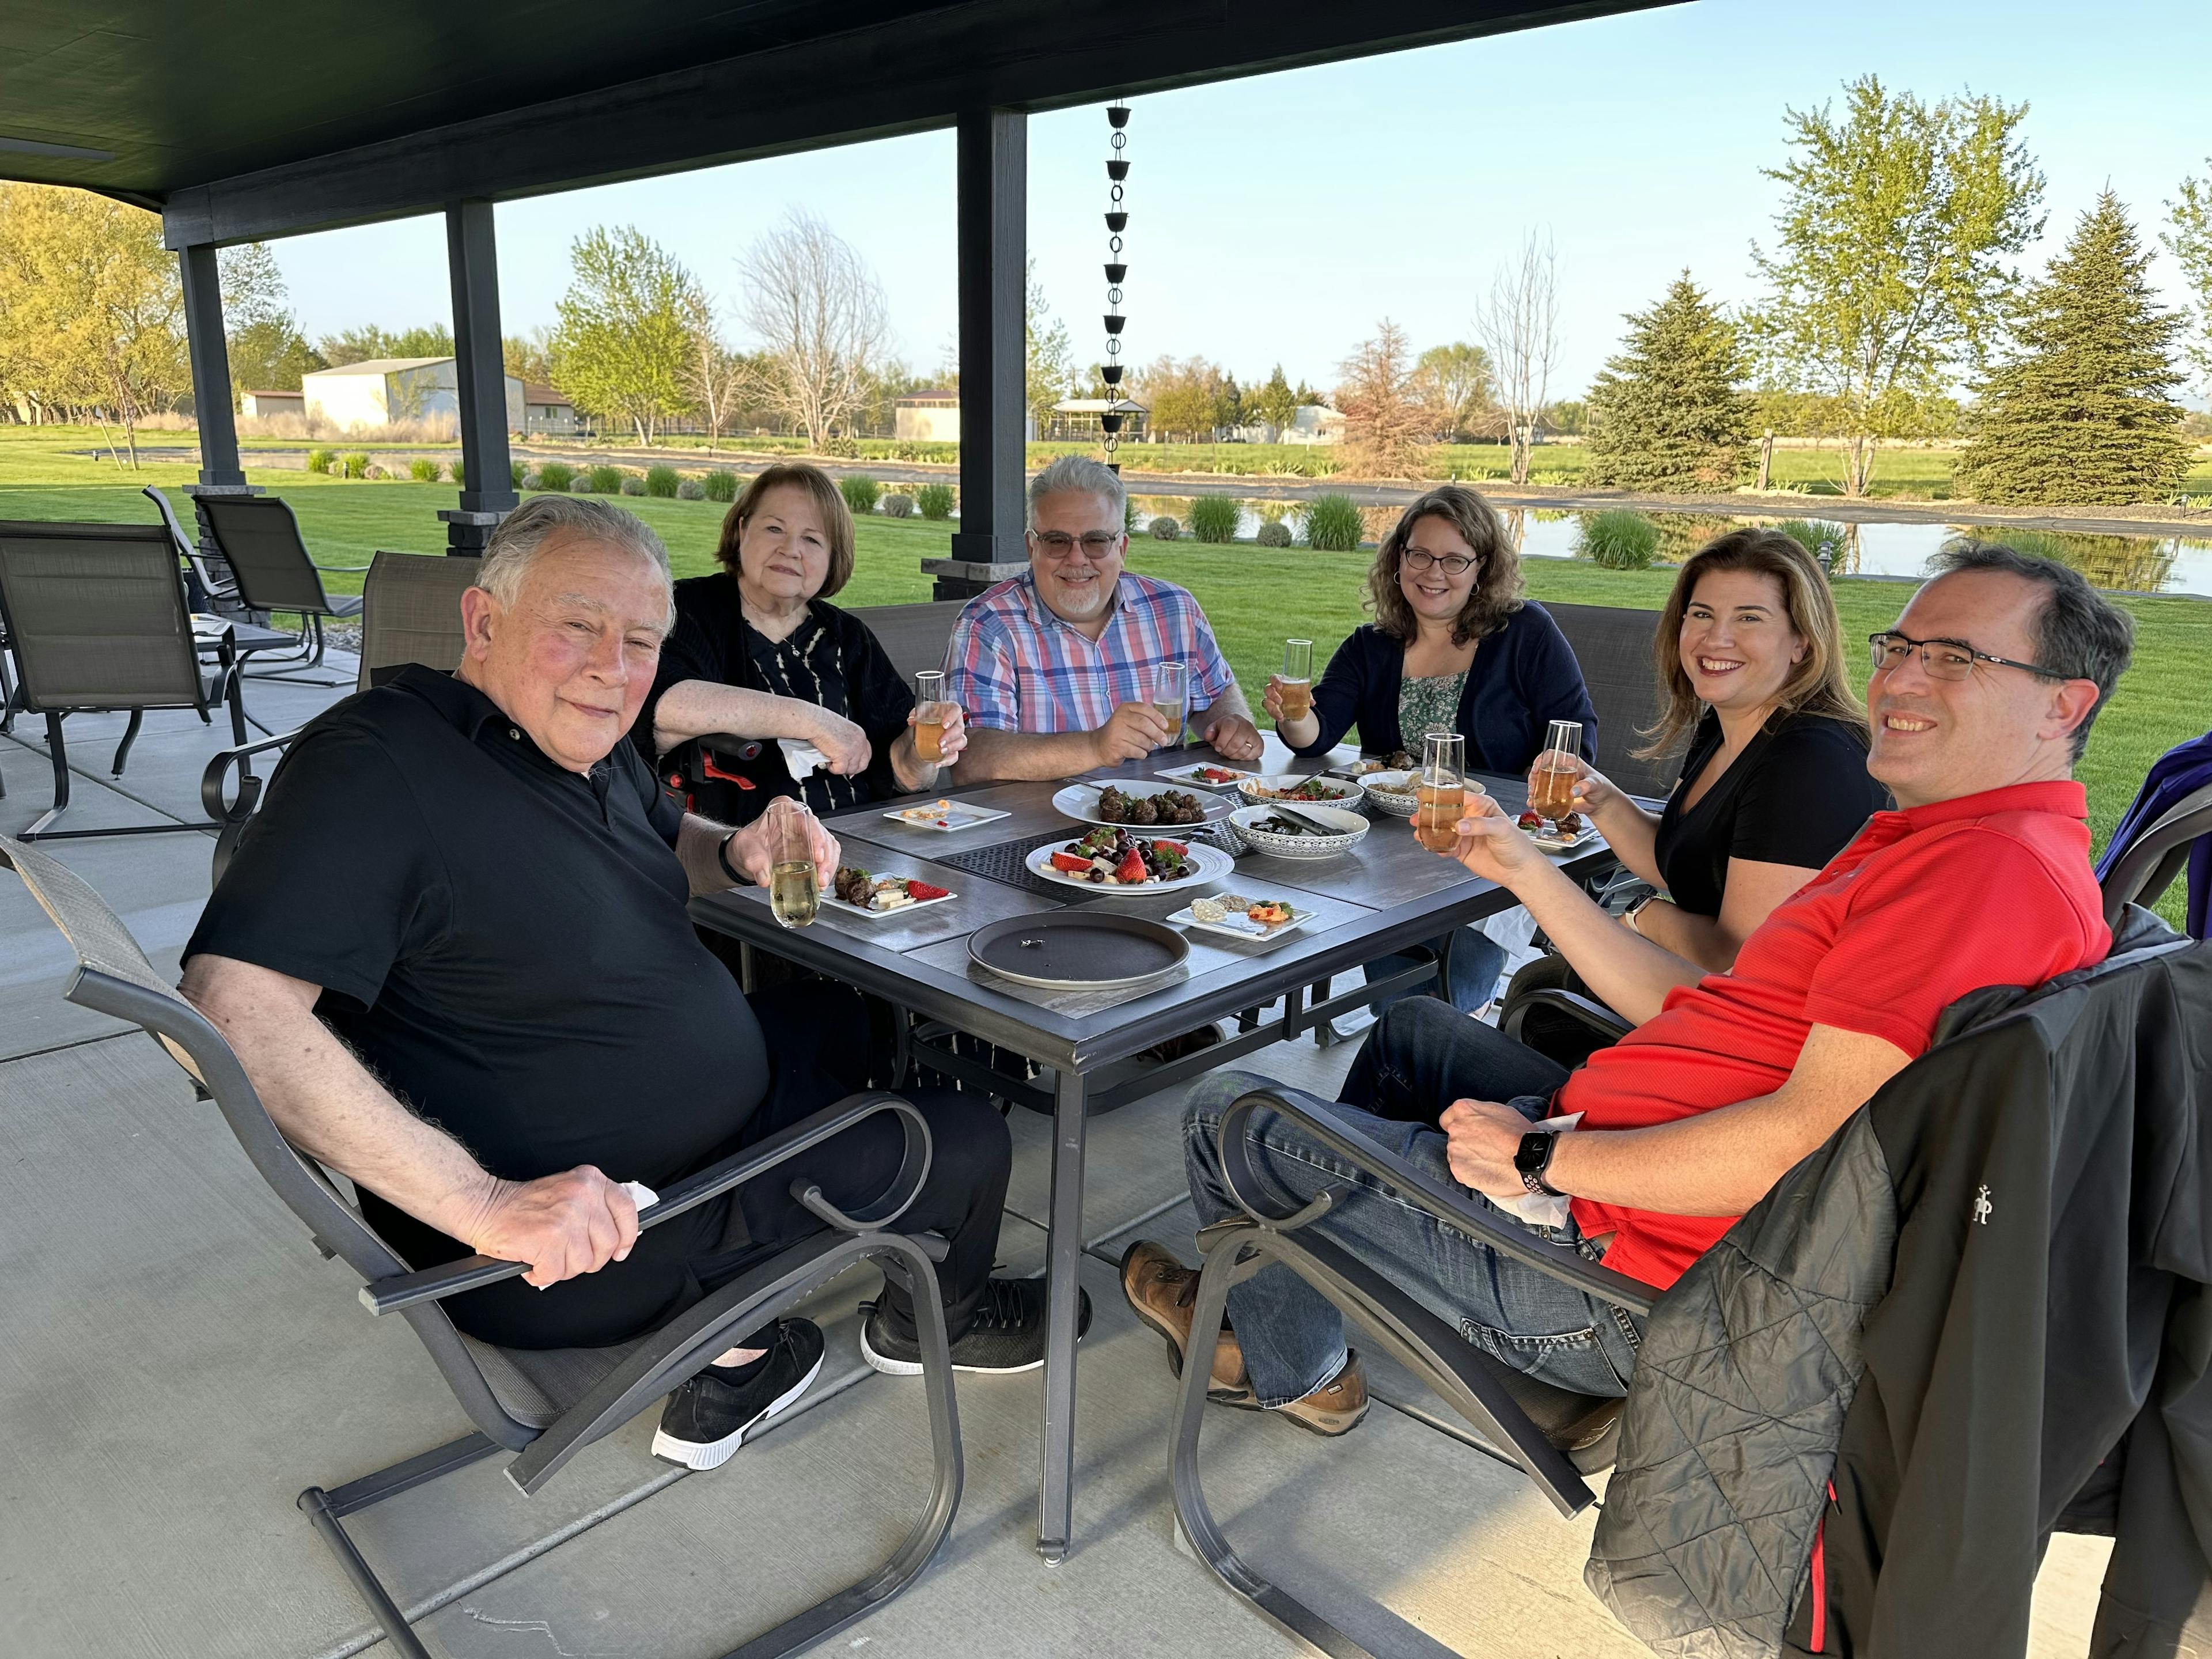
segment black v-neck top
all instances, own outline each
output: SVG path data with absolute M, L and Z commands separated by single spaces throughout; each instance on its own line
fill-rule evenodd
M 1868 774 L 1866 742 L 1851 726 L 1826 715 L 1800 714 L 1772 719 L 1686 812 L 1682 805 L 1700 773 L 1723 742 L 1718 717 L 1709 709 L 1696 730 L 1678 782 L 1663 811 L 1655 839 L 1655 857 L 1670 899 L 1687 912 L 1714 918 L 1720 914 L 1730 858 L 1820 869 L 1851 840 L 1872 814 L 1891 805 L 1887 793 Z

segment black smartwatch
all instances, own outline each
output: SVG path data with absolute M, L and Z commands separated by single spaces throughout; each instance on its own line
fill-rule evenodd
M 733 886 L 748 886 L 753 884 L 748 878 L 732 865 L 726 848 L 737 832 L 733 830 L 718 842 L 717 856 L 721 868 Z
M 1560 1138 L 1559 1133 L 1533 1131 L 1522 1136 L 1514 1158 L 1514 1166 L 1529 1193 L 1550 1196 L 1565 1196 L 1546 1181 L 1545 1175 Z

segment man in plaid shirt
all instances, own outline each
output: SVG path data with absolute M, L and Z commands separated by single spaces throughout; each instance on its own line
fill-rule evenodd
M 1050 779 L 1142 758 L 1180 736 L 1153 705 L 1155 675 L 1164 663 L 1188 666 L 1188 722 L 1223 758 L 1255 761 L 1263 745 L 1247 704 L 1194 597 L 1174 584 L 1126 572 L 1125 496 L 1119 477 L 1095 459 L 1066 455 L 1041 471 L 1030 489 L 1029 573 L 998 584 L 967 603 L 948 649 L 946 696 L 964 709 L 969 742 L 956 773 L 961 784 L 1004 779 Z

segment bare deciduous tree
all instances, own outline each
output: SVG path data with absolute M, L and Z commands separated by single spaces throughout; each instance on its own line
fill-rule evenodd
M 793 208 L 781 225 L 758 240 L 739 263 L 747 295 L 742 319 L 759 339 L 771 371 L 766 401 L 803 428 L 817 448 L 866 400 L 869 373 L 884 349 L 890 331 L 884 295 L 860 253 L 812 214 Z
M 1488 295 L 1477 306 L 1473 325 L 1491 359 L 1496 379 L 1496 397 L 1508 421 L 1511 447 L 1511 480 L 1516 485 L 1527 483 L 1534 428 L 1547 402 L 1549 374 L 1557 354 L 1558 264 L 1551 237 L 1530 233 L 1516 258 L 1499 267 Z
M 1344 378 L 1338 392 L 1339 406 L 1346 416 L 1345 465 L 1352 471 L 1369 477 L 1411 478 L 1423 476 L 1423 457 L 1438 424 L 1439 412 L 1428 396 L 1428 386 L 1418 374 L 1406 331 L 1385 317 L 1371 338 L 1360 343 L 1339 368 Z
M 761 388 L 753 384 L 752 363 L 743 355 L 732 349 L 724 334 L 718 309 L 703 291 L 694 291 L 688 310 L 688 355 L 683 379 L 693 408 L 707 427 L 708 450 L 711 453 L 735 414 L 747 403 L 759 401 Z

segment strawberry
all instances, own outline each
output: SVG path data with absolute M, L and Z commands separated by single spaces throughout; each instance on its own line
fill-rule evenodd
M 949 896 L 949 890 L 919 880 L 910 879 L 906 884 L 907 891 L 910 898 L 921 902 Z
M 1141 854 L 1133 848 L 1114 872 L 1117 880 L 1125 884 L 1142 884 L 1147 878 L 1147 870 Z
M 1164 852 L 1170 853 L 1179 858 L 1188 855 L 1188 845 L 1164 839 L 1157 839 L 1152 843 L 1155 848 Z
M 1063 852 L 1055 852 L 1050 856 L 1053 868 L 1065 872 L 1079 874 L 1087 872 L 1091 867 L 1091 859 Z

